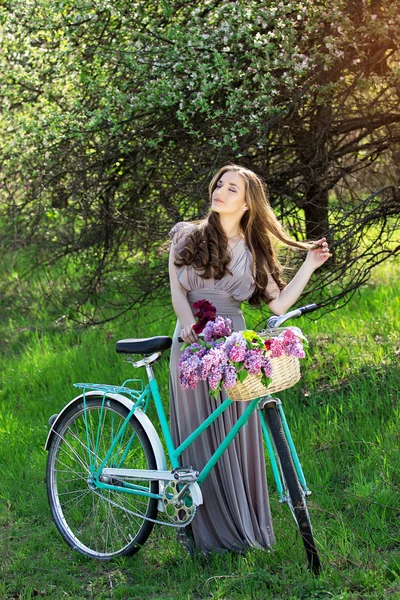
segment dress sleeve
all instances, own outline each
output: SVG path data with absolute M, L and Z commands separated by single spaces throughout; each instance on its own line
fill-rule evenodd
M 170 240 L 169 244 L 171 247 L 171 243 L 174 246 L 175 254 L 179 253 L 185 246 L 188 234 L 194 230 L 196 226 L 190 223 L 184 222 L 179 222 L 170 230 L 169 234 Z

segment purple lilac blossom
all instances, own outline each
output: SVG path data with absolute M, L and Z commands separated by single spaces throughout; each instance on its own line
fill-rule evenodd
M 296 340 L 298 341 L 290 341 L 286 344 L 285 349 L 285 354 L 288 356 L 293 356 L 299 358 L 303 358 L 305 357 L 305 353 L 304 351 L 300 340 Z
M 183 388 L 186 389 L 190 388 L 195 389 L 199 380 L 201 379 L 202 363 L 202 359 L 207 349 L 202 347 L 200 344 L 191 344 L 182 354 L 179 359 L 177 367 L 180 372 L 179 376 Z M 195 353 L 191 350 L 198 348 L 198 349 Z
M 225 367 L 223 374 L 223 384 L 226 389 L 230 389 L 235 386 L 236 380 L 236 371 L 234 365 L 228 363 Z
M 272 364 L 269 358 L 270 357 L 264 356 L 262 359 L 262 368 L 266 377 L 271 377 L 272 375 Z
M 215 347 L 210 349 L 209 353 L 212 358 L 212 363 L 208 373 L 208 381 L 211 388 L 213 390 L 217 389 L 218 384 L 222 378 L 224 369 L 227 364 L 227 357 L 225 351 L 220 347 Z
M 204 340 L 209 343 L 210 342 L 211 342 L 213 338 L 214 328 L 214 323 L 213 321 L 209 321 L 205 327 L 203 331 Z
M 204 338 L 206 342 L 210 342 L 214 339 L 217 339 L 225 336 L 229 336 L 231 332 L 231 327 L 232 323 L 231 319 L 225 319 L 219 315 L 214 321 L 209 321 L 203 331 Z
M 244 349 L 244 351 L 247 347 L 246 341 L 243 336 L 241 332 L 234 332 L 228 337 L 227 337 L 224 343 L 225 352 L 226 352 L 229 357 L 229 355 L 231 350 L 234 346 L 238 346 Z
M 228 318 L 218 317 L 217 317 L 214 323 L 214 334 L 217 339 L 223 337 L 229 336 L 231 334 L 232 330 L 231 328 L 232 324 L 232 320 Z
M 298 358 L 304 358 L 305 356 L 301 340 L 294 333 L 291 329 L 287 329 L 284 333 L 285 347 L 285 354 L 288 356 L 294 356 Z
M 201 368 L 202 362 L 200 358 L 195 354 L 191 354 L 184 360 L 178 360 L 178 367 L 180 371 L 180 378 L 184 380 L 188 387 L 195 389 L 197 384 L 200 379 L 201 375 Z
M 262 364 L 263 355 L 263 349 L 256 348 L 246 351 L 246 354 L 244 362 L 244 367 L 248 372 L 250 374 L 256 374 L 260 372 Z
M 189 385 L 187 378 L 185 377 L 180 373 L 179 377 L 181 385 L 183 389 L 189 389 L 190 386 Z
M 245 359 L 246 351 L 246 347 L 241 345 L 235 344 L 230 350 L 228 355 L 229 359 L 233 361 L 234 362 L 241 362 Z

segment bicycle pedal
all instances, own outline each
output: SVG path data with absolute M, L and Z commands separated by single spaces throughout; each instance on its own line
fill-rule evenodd
M 171 471 L 175 480 L 182 482 L 192 482 L 196 481 L 199 475 L 199 472 L 195 470 L 191 467 L 179 467 Z

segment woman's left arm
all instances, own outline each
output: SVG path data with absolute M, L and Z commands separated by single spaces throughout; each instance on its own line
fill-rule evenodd
M 325 263 L 331 255 L 325 237 L 313 243 L 318 247 L 309 251 L 303 264 L 295 276 L 284 289 L 280 291 L 272 301 L 268 305 L 270 309 L 274 314 L 281 315 L 288 311 L 298 299 L 306 286 L 313 272 Z

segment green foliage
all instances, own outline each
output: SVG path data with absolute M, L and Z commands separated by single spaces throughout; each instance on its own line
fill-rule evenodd
M 371 82 L 360 69 L 373 40 L 389 40 L 395 48 L 398 34 L 395 25 L 398 19 L 397 2 L 381 1 L 377 15 L 364 3 L 358 15 L 345 0 L 316 3 L 309 0 L 296 1 L 191 3 L 190 12 L 181 2 L 147 3 L 70 2 L 47 0 L 25 2 L 10 2 L 2 10 L 2 23 L 5 46 L 2 58 L 5 134 L 11 122 L 18 123 L 19 141 L 27 151 L 35 139 L 49 148 L 63 140 L 82 141 L 91 133 L 88 152 L 95 150 L 105 136 L 118 133 L 123 135 L 122 149 L 137 126 L 138 131 L 159 112 L 164 113 L 173 107 L 178 119 L 189 132 L 200 138 L 204 135 L 203 121 L 209 124 L 209 141 L 216 149 L 228 144 L 238 149 L 238 139 L 251 132 L 260 133 L 271 117 L 287 113 L 296 94 L 315 99 L 321 104 L 338 89 L 357 78 L 357 85 L 371 90 Z M 159 128 L 145 144 L 154 149 L 168 136 L 168 128 Z M 394 67 L 392 77 L 398 76 Z
M 336 264 L 329 269 L 342 286 L 335 299 L 343 298 L 368 277 L 372 265 L 400 250 L 398 244 L 388 249 L 384 235 L 373 240 L 377 255 L 360 256 L 358 239 L 370 225 L 389 234 L 396 226 L 399 205 L 397 180 L 399 60 L 399 0 L 380 0 L 376 3 L 342 0 L 314 2 L 310 0 L 228 1 L 172 0 L 141 2 L 94 0 L 10 0 L 0 7 L 0 98 L 2 109 L 0 120 L 0 249 L 33 247 L 37 269 L 49 302 L 57 305 L 58 312 L 85 323 L 104 320 L 112 309 L 115 316 L 162 295 L 167 285 L 166 262 L 159 260 L 170 227 L 177 221 L 198 218 L 207 211 L 207 183 L 216 168 L 229 161 L 241 162 L 265 177 L 271 193 L 271 202 L 282 222 L 297 239 L 317 238 L 328 233 L 335 246 Z M 325 303 L 333 302 L 322 273 L 315 288 Z M 50 268 L 58 264 L 56 282 Z M 135 291 L 130 284 L 136 272 Z M 353 273 L 360 274 L 353 287 Z

